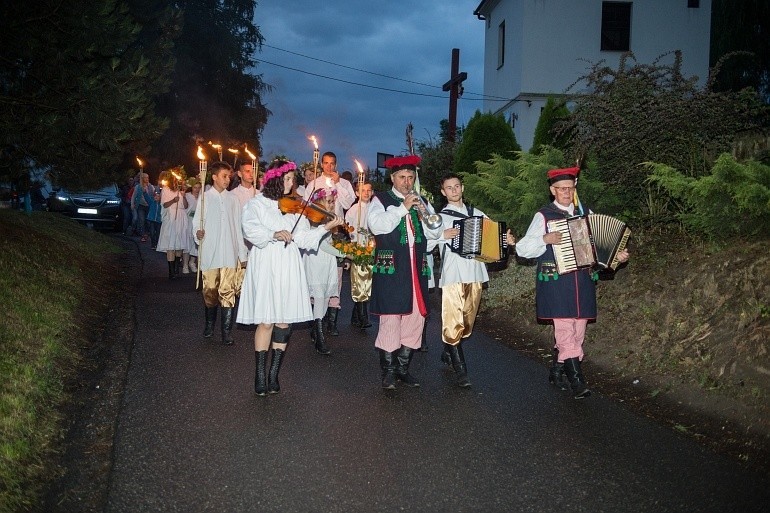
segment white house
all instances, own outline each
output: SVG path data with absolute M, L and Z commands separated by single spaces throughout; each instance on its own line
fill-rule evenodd
M 503 114 L 513 127 L 518 142 L 525 151 L 531 147 L 536 126 L 542 109 L 548 96 L 561 94 L 580 77 L 586 74 L 591 64 L 604 60 L 609 67 L 616 69 L 622 52 L 631 50 L 639 63 L 650 63 L 664 53 L 681 49 L 685 76 L 698 76 L 702 84 L 706 82 L 709 66 L 711 0 L 646 0 L 624 1 L 582 0 L 482 0 L 473 13 L 484 22 L 485 34 L 484 70 L 484 111 Z M 663 62 L 673 62 L 673 57 L 668 57 Z

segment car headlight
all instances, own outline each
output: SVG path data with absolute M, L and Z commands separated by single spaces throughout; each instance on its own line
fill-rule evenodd
M 69 201 L 69 196 L 61 195 L 57 195 L 56 198 L 58 201 L 65 202 Z
M 118 205 L 120 204 L 120 200 L 118 199 L 108 199 L 106 202 L 106 204 L 111 205 Z

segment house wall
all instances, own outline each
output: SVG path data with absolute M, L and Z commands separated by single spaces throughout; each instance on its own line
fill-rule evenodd
M 509 99 L 509 101 L 484 100 L 484 111 L 503 113 L 513 124 L 517 140 L 523 149 L 531 148 L 535 128 L 548 94 L 561 94 L 590 68 L 591 64 L 604 60 L 607 66 L 616 69 L 622 52 L 600 51 L 602 0 L 500 0 L 482 3 L 480 12 L 485 18 L 484 94 Z M 682 50 L 683 65 L 682 70 L 685 76 L 697 76 L 701 85 L 705 84 L 708 72 L 710 34 L 711 0 L 700 0 L 700 8 L 687 8 L 687 0 L 637 0 L 632 2 L 630 48 L 639 63 L 651 63 L 662 54 L 676 50 Z M 498 70 L 498 28 L 503 19 L 506 25 L 505 62 Z M 666 56 L 662 62 L 673 63 L 673 56 Z

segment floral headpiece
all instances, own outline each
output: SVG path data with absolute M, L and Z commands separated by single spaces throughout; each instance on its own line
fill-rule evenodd
M 267 170 L 263 176 L 263 183 L 265 183 L 271 179 L 277 177 L 281 176 L 286 173 L 298 169 L 295 163 L 290 161 L 280 167 Z
M 333 198 L 337 196 L 337 190 L 332 188 L 333 189 L 329 189 L 323 188 L 314 192 L 312 196 L 310 201 L 313 202 L 327 198 L 328 195 Z

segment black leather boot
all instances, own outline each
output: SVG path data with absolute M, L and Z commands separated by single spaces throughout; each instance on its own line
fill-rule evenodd
M 564 363 L 558 362 L 558 349 L 554 348 L 552 352 L 553 356 L 552 365 L 549 372 L 549 383 L 560 390 L 565 391 L 569 389 L 569 387 L 564 369 Z
M 564 370 L 570 383 L 573 393 L 575 399 L 582 399 L 591 395 L 591 391 L 587 387 L 585 380 L 582 373 L 581 364 L 580 360 L 577 358 L 572 358 L 564 360 Z
M 361 327 L 361 322 L 359 305 L 362 304 L 358 302 L 354 302 L 352 310 L 351 319 L 351 326 Z
M 449 354 L 452 365 L 457 377 L 457 386 L 464 388 L 472 386 L 467 374 L 467 366 L 464 358 L 464 354 L 461 341 L 456 345 L 449 345 Z
M 360 328 L 365 329 L 372 325 L 369 319 L 368 308 L 368 301 L 358 303 L 359 311 L 359 316 L 361 323 Z
M 233 307 L 222 307 L 222 322 L 221 326 L 222 338 L 222 342 L 226 345 L 233 345 L 234 341 L 232 336 L 233 318 Z
M 205 307 L 205 325 L 203 334 L 204 338 L 208 338 L 212 337 L 216 320 L 218 307 L 214 306 L 215 307 Z
M 396 352 L 389 352 L 379 348 L 380 358 L 380 363 L 382 371 L 382 388 L 388 390 L 394 390 L 396 387 L 396 378 L 395 374 L 396 364 Z
M 272 394 L 280 392 L 280 385 L 278 380 L 278 376 L 282 361 L 285 351 L 280 349 L 272 349 L 272 355 L 270 368 L 268 378 L 268 392 Z
M 440 358 L 441 362 L 451 368 L 452 367 L 451 352 L 451 345 L 444 342 L 442 342 L 443 349 Z
M 427 328 L 428 322 L 430 318 L 430 314 L 425 317 L 421 338 L 421 343 L 420 348 L 417 350 L 421 352 L 428 352 L 427 339 Z
M 168 278 L 170 279 L 174 279 L 176 275 L 175 270 L 175 262 L 173 261 L 169 261 L 168 264 Z
M 397 379 L 401 381 L 406 385 L 410 387 L 419 387 L 420 383 L 408 371 L 410 362 L 414 353 L 414 350 L 405 346 L 401 346 L 400 348 L 396 353 L 396 367 L 395 374 Z
M 174 273 L 175 275 L 179 275 L 181 271 L 182 259 L 182 257 L 176 257 L 175 260 L 174 265 L 175 263 L 174 269 Z
M 339 332 L 337 328 L 337 320 L 339 312 L 339 308 L 333 308 L 329 307 L 327 311 L 327 333 L 331 336 L 339 336 Z
M 313 330 L 311 337 L 313 339 L 316 351 L 320 354 L 325 355 L 329 355 L 331 352 L 325 343 L 325 337 L 323 329 L 323 319 L 315 319 L 314 323 Z
M 266 378 L 266 373 L 267 351 L 255 351 L 256 360 L 255 375 L 255 393 L 260 396 L 265 396 L 267 392 Z

